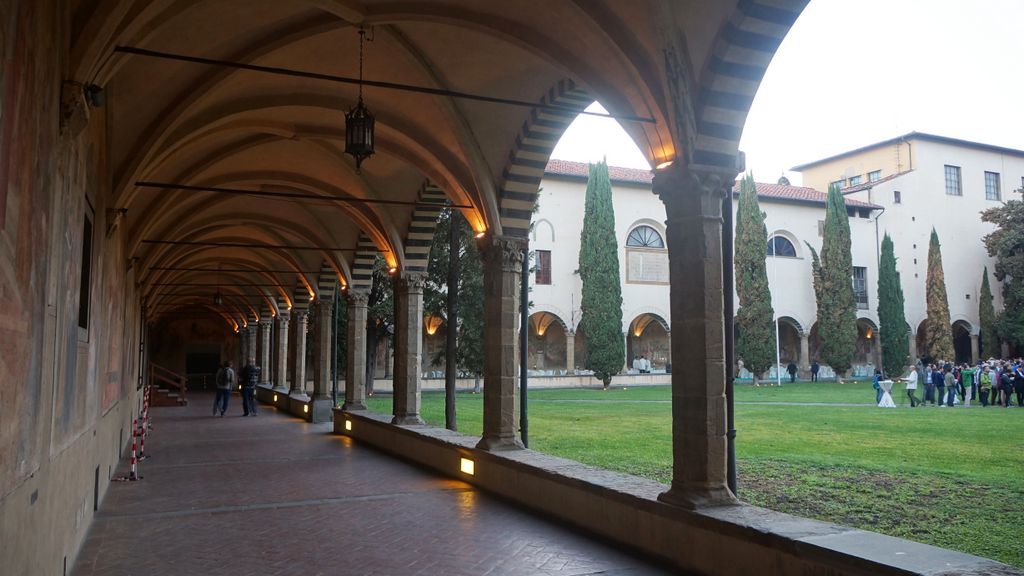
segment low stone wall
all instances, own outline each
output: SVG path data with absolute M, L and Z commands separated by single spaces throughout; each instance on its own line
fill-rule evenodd
M 334 414 L 335 432 L 466 482 L 687 571 L 705 574 L 824 576 L 847 575 L 985 575 L 1024 574 L 1004 564 L 919 543 L 784 514 L 748 505 L 719 507 L 693 512 L 659 502 L 656 497 L 668 487 L 646 479 L 620 474 L 528 450 L 494 453 L 475 449 L 478 438 L 428 426 L 391 426 L 389 416 L 368 412 L 344 412 L 339 409 Z M 459 470 L 462 458 L 472 460 L 474 469 L 472 476 Z

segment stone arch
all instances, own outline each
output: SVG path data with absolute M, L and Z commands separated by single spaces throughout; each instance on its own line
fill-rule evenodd
M 528 351 L 528 368 L 546 374 L 559 375 L 572 368 L 567 365 L 568 361 L 567 339 L 570 331 L 563 318 L 556 314 L 546 311 L 537 311 L 529 316 Z
M 633 317 L 626 332 L 626 363 L 628 368 L 632 369 L 632 361 L 634 356 L 642 356 L 650 362 L 652 371 L 660 371 L 669 369 L 671 364 L 670 327 L 665 315 L 653 312 L 643 312 Z
M 777 318 L 778 326 L 778 336 L 779 356 L 783 369 L 790 363 L 796 364 L 799 370 L 803 368 L 801 361 L 801 339 L 806 333 L 802 325 L 797 319 L 792 316 L 780 316 Z
M 443 191 L 438 187 L 429 182 L 425 182 L 419 194 L 419 201 L 423 203 L 418 205 L 414 211 L 409 225 L 404 248 L 405 252 L 404 269 L 410 272 L 426 273 L 429 262 L 429 256 L 434 235 L 442 209 L 442 205 L 447 199 Z
M 641 240 L 649 236 L 649 232 L 646 234 L 634 234 L 646 228 L 657 234 L 660 245 L 648 246 L 653 249 L 663 249 L 667 246 L 666 241 L 666 231 L 664 225 L 652 219 L 643 218 L 632 223 L 627 229 L 626 237 L 622 239 L 624 245 L 628 247 L 649 247 L 647 246 L 630 245 L 630 239 Z
M 853 361 L 853 377 L 872 375 L 874 369 L 881 367 L 881 349 L 878 337 L 878 325 L 873 319 L 866 317 L 859 317 L 856 321 L 858 333 Z
M 542 242 L 549 243 L 555 243 L 555 232 L 553 224 L 547 219 L 539 219 L 533 223 L 532 240 L 537 241 L 539 237 Z
M 965 319 L 961 318 L 953 321 L 951 325 L 955 363 L 971 362 L 974 360 L 972 350 L 972 338 L 976 333 L 970 322 Z
M 801 248 L 801 244 L 797 239 L 795 235 L 786 230 L 776 230 L 770 234 L 768 239 L 769 251 L 774 243 L 778 242 L 784 245 L 776 247 L 780 249 L 774 252 L 768 252 L 769 257 L 774 253 L 781 257 L 803 258 L 803 254 Z M 792 248 L 792 256 L 789 257 L 785 249 L 786 245 Z
M 561 136 L 578 114 L 584 110 L 593 100 L 586 90 L 576 86 L 573 81 L 566 79 L 551 88 L 539 102 L 543 105 L 563 107 L 565 112 L 548 108 L 537 108 L 532 111 L 529 119 L 524 123 L 516 140 L 503 176 L 499 196 L 500 207 L 499 211 L 503 234 L 510 237 L 527 238 L 541 180 L 550 155 Z

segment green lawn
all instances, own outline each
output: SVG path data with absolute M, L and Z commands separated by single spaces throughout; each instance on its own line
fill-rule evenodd
M 883 410 L 869 406 L 841 406 L 874 402 L 870 383 L 786 383 L 783 387 L 737 387 L 737 448 L 740 496 L 748 502 L 787 512 L 880 532 L 993 558 L 1024 568 L 1024 538 L 1018 537 L 1024 516 L 1024 408 L 933 408 Z M 533 449 L 608 468 L 667 482 L 671 472 L 670 395 L 667 386 L 624 389 L 540 390 L 530 392 L 530 442 Z M 481 432 L 481 395 L 459 394 L 458 401 L 459 431 L 476 436 Z M 423 395 L 423 416 L 430 424 L 443 425 L 443 394 L 429 393 Z M 370 398 L 370 409 L 390 413 L 390 397 Z M 804 406 L 801 402 L 841 404 L 837 406 Z M 893 394 L 899 404 L 902 388 Z

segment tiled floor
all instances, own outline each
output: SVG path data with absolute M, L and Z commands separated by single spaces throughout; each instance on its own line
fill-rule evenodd
M 521 511 L 462 482 L 436 476 L 330 433 L 330 425 L 311 425 L 263 406 L 259 417 L 241 418 L 237 398 L 224 419 L 209 416 L 213 397 L 195 396 L 188 408 L 153 408 L 153 431 L 145 443 L 150 458 L 140 463 L 141 482 L 112 483 L 72 572 L 77 575 L 343 575 L 654 575 L 668 572 L 565 527 Z

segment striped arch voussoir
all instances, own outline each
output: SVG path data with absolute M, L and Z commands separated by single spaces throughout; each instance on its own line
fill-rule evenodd
M 430 252 L 434 234 L 442 208 L 438 206 L 428 206 L 420 205 L 414 211 L 405 242 L 405 270 L 411 272 L 427 272 Z M 420 201 L 435 204 L 444 203 L 447 199 L 443 191 L 437 186 L 427 182 L 423 187 L 419 196 Z
M 378 250 L 376 246 L 365 233 L 360 233 L 352 269 L 352 289 L 368 291 L 372 288 L 373 278 L 373 270 L 376 257 Z
M 331 302 L 333 301 L 338 286 L 337 275 L 330 265 L 324 262 L 321 267 L 317 282 L 317 287 L 318 297 L 320 301 Z
M 587 92 L 569 80 L 562 80 L 541 99 L 542 104 L 564 107 L 566 111 L 539 108 L 534 110 L 529 120 L 524 123 L 509 159 L 509 163 L 503 174 L 503 181 L 500 193 L 500 215 L 503 232 L 506 236 L 527 238 L 540 183 L 552 151 L 566 129 L 593 100 Z

